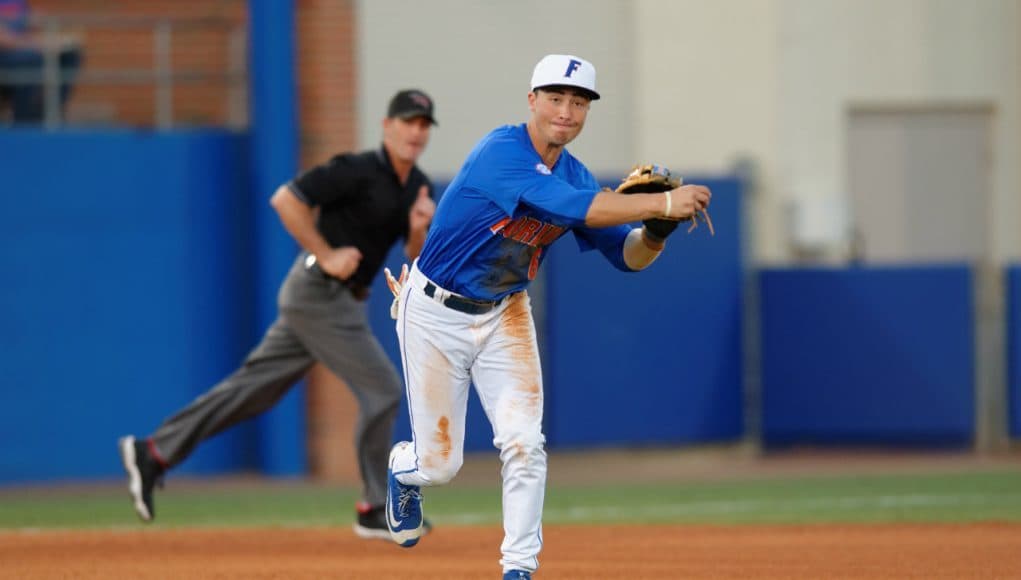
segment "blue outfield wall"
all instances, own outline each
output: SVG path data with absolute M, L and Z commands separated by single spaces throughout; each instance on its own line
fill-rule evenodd
M 1007 280 L 1007 342 L 1009 417 L 1009 432 L 1012 438 L 1021 438 L 1021 265 L 1013 265 L 1006 268 Z
M 597 250 L 581 253 L 572 233 L 553 246 L 543 267 L 546 276 L 544 365 L 547 435 L 552 448 L 607 445 L 691 443 L 738 439 L 743 435 L 742 354 L 742 270 L 740 252 L 740 181 L 733 178 L 689 178 L 689 182 L 710 185 L 714 195 L 711 212 L 717 233 L 712 238 L 705 225 L 686 235 L 684 225 L 669 239 L 667 250 L 646 271 L 631 273 L 618 272 Z
M 256 307 L 256 244 L 260 236 L 255 205 L 266 201 L 248 179 L 249 137 L 214 130 L 167 133 L 70 131 L 51 133 L 26 131 L 0 132 L 0 148 L 10 163 L 5 172 L 7 188 L 0 200 L 0 261 L 9 275 L 0 289 L 0 436 L 10 443 L 0 448 L 0 483 L 121 476 L 115 438 L 127 433 L 145 434 L 235 369 L 263 330 Z M 644 273 L 627 275 L 614 270 L 595 252 L 579 255 L 573 239 L 560 240 L 543 269 L 548 291 L 543 343 L 547 393 L 547 426 L 551 447 L 702 441 L 740 436 L 739 267 L 737 260 L 737 181 L 719 180 L 713 214 L 722 234 L 710 239 L 704 227 L 687 238 L 682 232 L 657 264 Z M 265 417 L 242 424 L 204 443 L 175 473 L 204 474 L 256 469 L 272 474 L 289 474 L 304 461 L 304 446 L 278 434 L 303 423 L 286 416 L 267 431 Z M 389 293 L 380 277 L 370 303 L 370 321 L 393 360 L 399 360 L 396 336 L 388 315 Z M 470 395 L 466 449 L 492 449 L 492 431 L 474 392 Z M 673 318 L 663 331 L 670 339 L 648 345 L 646 332 Z M 402 404 L 396 438 L 408 437 L 407 405 Z M 397 269 L 404 260 L 398 244 L 387 263 Z M 266 457 L 299 456 L 267 463 Z M 613 300 L 618 291 L 632 300 Z
M 4 191 L 0 199 L 0 267 L 6 274 L 0 288 L 0 470 L 0 482 L 111 476 L 121 471 L 114 441 L 124 433 L 145 433 L 233 369 L 252 343 L 247 190 L 245 176 L 248 156 L 245 136 L 218 131 L 198 131 L 163 134 L 143 132 L 48 132 L 24 130 L 0 132 L 4 163 Z M 205 473 L 251 467 L 256 454 L 248 425 L 211 440 L 180 468 L 183 473 Z
M 260 335 L 277 317 L 277 291 L 295 256 L 298 246 L 281 224 L 279 218 L 268 202 L 275 189 L 295 176 L 299 167 L 297 89 L 295 78 L 295 10 L 293 0 L 248 0 L 251 40 L 248 44 L 250 59 L 251 124 L 249 169 L 254 203 L 252 216 L 253 234 L 255 318 Z M 261 469 L 270 475 L 299 475 L 307 470 L 306 453 L 297 451 L 306 447 L 305 392 L 304 388 L 293 388 L 271 409 L 257 418 Z
M 967 265 L 935 267 L 765 270 L 761 274 L 763 402 L 763 438 L 765 445 L 814 444 L 851 444 L 966 445 L 972 442 L 975 424 L 974 385 L 974 331 L 972 275 Z

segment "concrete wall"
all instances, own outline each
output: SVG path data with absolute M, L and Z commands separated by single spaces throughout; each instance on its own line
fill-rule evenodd
M 604 99 L 593 104 L 585 131 L 571 150 L 585 160 L 594 171 L 627 169 L 634 158 L 636 93 L 631 67 L 637 47 L 632 30 L 636 13 L 628 2 L 595 2 L 583 0 L 524 0 L 515 2 L 440 0 L 426 2 L 361 0 L 357 7 L 361 126 L 358 140 L 363 147 L 379 142 L 380 126 L 388 98 L 399 88 L 418 86 L 434 97 L 439 126 L 433 133 L 433 143 L 422 159 L 422 167 L 436 175 L 453 176 L 472 146 L 491 129 L 503 124 L 524 122 L 528 117 L 527 98 L 532 70 L 536 62 L 547 53 L 572 53 L 592 61 L 597 70 L 597 84 Z
M 653 159 L 687 172 L 730 172 L 736 159 L 747 156 L 756 162 L 759 179 L 752 205 L 755 257 L 766 263 L 789 260 L 786 231 L 789 203 L 804 199 L 842 200 L 847 194 L 846 119 L 851 106 L 989 105 L 994 111 L 990 258 L 999 261 L 1021 257 L 1021 235 L 1013 225 L 1021 213 L 1019 87 L 1021 10 L 1015 0 L 958 1 L 954 0 L 690 0 L 467 2 L 461 1 L 361 0 L 357 6 L 361 119 L 370 121 L 358 131 L 361 144 L 375 143 L 387 96 L 402 85 L 419 85 L 435 95 L 441 124 L 422 164 L 435 173 L 454 173 L 472 144 L 493 126 L 526 118 L 525 94 L 532 66 L 544 53 L 570 50 L 594 62 L 605 99 L 594 105 L 586 131 L 572 148 L 597 173 L 618 172 L 639 159 Z
M 830 0 L 826 1 L 788 0 L 778 3 L 781 49 L 779 76 L 782 89 L 778 112 L 784 130 L 780 147 L 780 168 L 787 181 L 775 184 L 774 197 L 846 194 L 846 114 L 851 105 L 991 105 L 994 111 L 994 160 L 990 193 L 993 230 L 990 245 L 993 259 L 1018 255 L 1020 240 L 1011 224 L 1021 212 L 1016 166 L 1007 160 L 1016 159 L 1018 146 L 1017 83 L 1018 65 L 1016 45 L 1018 3 L 1011 1 L 960 2 L 924 0 Z

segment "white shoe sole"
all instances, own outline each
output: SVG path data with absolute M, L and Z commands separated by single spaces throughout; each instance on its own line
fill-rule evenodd
M 129 477 L 129 492 L 132 498 L 135 511 L 140 519 L 147 522 L 153 519 L 142 497 L 142 479 L 136 463 L 135 447 L 134 446 L 135 440 L 134 436 L 122 437 L 118 442 L 120 452 L 125 470 Z
M 375 539 L 391 541 L 391 535 L 388 529 L 367 528 L 356 523 L 352 527 L 354 532 L 359 538 L 366 539 Z

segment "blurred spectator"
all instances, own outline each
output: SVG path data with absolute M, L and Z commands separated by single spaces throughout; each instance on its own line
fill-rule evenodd
M 65 35 L 53 36 L 41 34 L 31 28 L 29 16 L 28 0 L 0 0 L 0 110 L 9 109 L 9 118 L 16 123 L 33 123 L 43 121 L 45 113 L 45 80 L 44 65 L 47 53 L 57 52 L 60 74 L 59 105 L 62 112 L 71 90 L 71 83 L 80 66 L 81 54 L 77 40 Z

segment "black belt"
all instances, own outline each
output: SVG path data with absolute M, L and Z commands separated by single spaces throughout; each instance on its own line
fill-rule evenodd
M 474 315 L 487 313 L 500 304 L 503 300 L 491 301 L 480 301 L 451 294 L 442 301 L 443 305 L 451 309 L 468 314 Z M 432 299 L 435 295 L 438 287 L 431 282 L 427 282 L 424 288 L 424 293 Z

